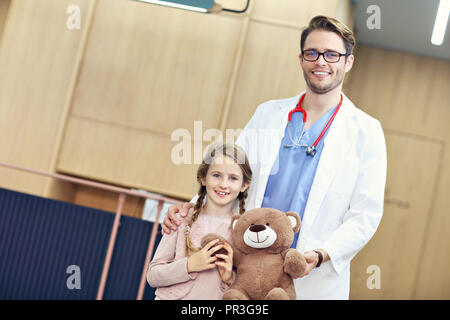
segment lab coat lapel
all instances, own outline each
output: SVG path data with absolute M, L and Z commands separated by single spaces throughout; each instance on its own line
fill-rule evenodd
M 341 161 L 342 156 L 346 154 L 348 147 L 348 138 L 346 135 L 346 119 L 354 113 L 354 107 L 347 97 L 343 96 L 343 101 L 342 105 L 329 129 L 329 131 L 324 141 L 324 146 L 313 183 L 311 187 L 310 193 L 305 210 L 301 230 L 302 235 L 311 226 L 319 210 L 325 196 L 336 173 L 336 164 Z

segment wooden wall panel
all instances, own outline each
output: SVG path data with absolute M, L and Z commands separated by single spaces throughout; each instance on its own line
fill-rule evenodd
M 349 93 L 355 104 L 368 111 L 376 118 L 381 120 L 384 127 L 395 129 L 432 138 L 447 139 L 448 135 L 448 120 L 450 116 L 449 104 L 450 98 L 449 82 L 450 76 L 450 65 L 448 61 L 428 58 L 399 52 L 366 46 L 361 46 L 357 53 L 352 77 L 353 81 L 348 83 Z
M 435 194 L 432 213 L 428 221 L 426 239 L 422 245 L 421 256 L 421 263 L 418 269 L 416 286 L 414 292 L 414 298 L 419 299 L 450 299 L 450 275 L 448 271 L 450 267 L 450 236 L 449 232 L 450 224 L 450 199 L 449 195 L 450 185 L 450 154 L 449 150 L 450 142 L 450 132 L 447 128 L 448 136 L 443 145 L 443 153 L 439 168 L 439 175 L 435 190 Z M 446 105 L 450 106 L 450 102 Z
M 293 25 L 302 28 L 306 26 L 311 18 L 317 15 L 322 14 L 330 16 L 335 16 L 338 10 L 339 0 L 318 1 L 298 0 L 294 1 L 290 0 L 279 0 L 275 1 L 271 0 L 256 0 L 252 12 L 252 17 L 266 20 L 267 21 L 280 22 L 284 24 Z
M 9 10 L 9 5 L 10 7 L 11 0 L 4 0 L 0 1 L 0 49 L 1 47 L 1 41 L 3 33 L 3 30 L 5 25 Z
M 338 3 L 337 7 L 337 11 L 335 15 L 333 15 L 335 18 L 342 22 L 346 25 L 351 29 L 353 30 L 354 26 L 354 8 L 351 0 L 340 0 Z
M 277 25 L 272 25 L 257 21 L 250 21 L 247 39 L 243 52 L 241 67 L 238 74 L 226 128 L 243 128 L 253 114 L 258 104 L 271 99 L 278 99 L 293 96 L 305 88 L 298 55 L 300 51 L 299 45 L 300 29 Z
M 368 297 L 373 298 L 430 299 L 450 299 L 450 276 L 447 271 L 450 266 L 450 257 L 445 253 L 450 251 L 450 235 L 448 231 L 450 224 L 450 199 L 447 195 L 450 185 L 450 158 L 448 150 L 450 135 L 448 124 L 450 117 L 450 92 L 447 87 L 450 80 L 450 62 L 372 47 L 359 46 L 352 75 L 346 83 L 346 92 L 357 106 L 381 121 L 386 134 L 387 143 L 390 148 L 387 186 L 390 191 L 394 183 L 403 188 L 400 199 L 411 204 L 420 201 L 425 207 L 416 215 L 410 215 L 400 225 L 397 220 L 404 210 L 387 207 L 382 223 L 374 238 L 355 259 L 352 265 L 352 298 Z M 365 286 L 365 280 L 371 275 L 364 273 L 368 265 L 382 261 L 382 290 L 368 290 Z M 393 149 L 392 131 L 406 136 L 417 137 L 417 141 L 429 141 L 436 146 L 433 150 L 428 147 L 417 144 L 415 156 L 407 150 L 408 142 L 403 142 Z M 396 228 L 403 234 L 408 234 L 399 245 L 397 238 L 393 239 L 392 234 Z M 427 185 L 427 190 L 421 193 L 416 192 Z M 416 247 L 415 252 L 410 248 L 414 243 Z M 410 155 L 406 159 L 402 152 Z M 406 263 L 412 264 L 405 268 Z M 387 199 L 393 195 L 386 195 Z
M 62 172 L 111 183 L 140 189 L 144 189 L 174 197 L 189 199 L 197 192 L 198 188 L 195 178 L 198 164 L 188 164 L 172 165 L 171 150 L 179 142 L 171 142 L 167 136 L 147 131 L 104 123 L 74 116 L 72 116 L 67 125 L 66 134 L 58 168 Z M 193 153 L 190 160 L 194 161 Z
M 351 298 L 356 299 L 414 299 L 414 290 L 417 279 L 417 272 L 422 259 L 421 249 L 426 237 L 427 227 L 435 198 L 435 186 L 439 176 L 439 166 L 443 149 L 442 142 L 434 140 L 397 132 L 385 129 L 388 158 L 388 177 L 386 186 L 384 215 L 376 233 L 369 243 L 356 257 L 352 263 Z M 367 279 L 374 273 L 369 268 L 369 274 L 366 269 L 371 266 L 376 266 L 380 268 L 381 274 L 381 289 L 371 289 L 367 287 Z
M 75 190 L 73 202 L 78 205 L 90 207 L 115 213 L 117 211 L 119 195 L 120 194 L 112 192 L 80 185 Z M 142 216 L 145 204 L 145 198 L 135 197 L 127 195 L 123 205 L 122 214 L 125 215 L 137 218 L 142 218 Z
M 197 191 L 195 172 L 199 162 L 189 165 L 175 165 L 171 160 L 171 150 L 178 143 L 170 141 L 172 132 L 179 128 L 186 128 L 194 135 L 194 120 L 201 120 L 203 132 L 209 128 L 219 128 L 242 25 L 241 20 L 225 16 L 206 15 L 130 1 L 113 2 L 100 1 L 97 9 L 76 88 L 69 123 L 67 127 L 58 165 L 60 171 L 119 184 L 147 189 L 172 196 L 188 199 Z
M 106 1 L 99 2 L 83 62 L 72 108 L 72 114 L 124 126 L 153 131 L 170 135 L 174 129 L 187 127 L 193 124 L 194 120 L 202 120 L 205 128 L 218 127 L 236 52 L 241 26 L 240 20 L 221 15 L 208 15 L 131 1 Z
M 59 129 L 64 122 L 64 103 L 68 93 L 70 80 L 73 73 L 81 36 L 87 24 L 82 24 L 81 30 L 69 30 L 66 26 L 66 21 L 69 16 L 66 12 L 67 7 L 72 4 L 78 5 L 82 13 L 80 19 L 84 19 L 90 0 L 65 0 L 61 1 L 47 0 L 38 1 L 16 0 L 10 3 L 7 22 L 4 28 L 0 56 L 0 160 L 6 162 L 46 171 L 52 171 L 52 159 L 58 146 Z M 0 168 L 0 179 L 2 187 L 43 195 L 48 179 L 33 175 Z

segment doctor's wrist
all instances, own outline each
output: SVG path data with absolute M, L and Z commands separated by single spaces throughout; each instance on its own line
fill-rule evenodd
M 318 262 L 316 264 L 315 268 L 319 268 L 323 260 L 323 256 L 321 252 L 316 250 L 312 250 L 318 255 Z
M 316 268 L 320 267 L 322 263 L 323 263 L 329 260 L 330 259 L 328 254 L 325 250 L 321 249 L 315 249 L 317 250 L 312 250 L 317 254 L 318 258 L 318 261 L 316 265 Z

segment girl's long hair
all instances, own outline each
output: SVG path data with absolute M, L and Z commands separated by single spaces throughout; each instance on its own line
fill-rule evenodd
M 248 159 L 244 150 L 234 144 L 215 144 L 210 147 L 197 171 L 197 180 L 200 186 L 198 192 L 198 198 L 195 204 L 193 213 L 188 225 L 185 230 L 186 238 L 186 247 L 185 245 L 186 254 L 200 250 L 200 248 L 195 247 L 191 241 L 190 236 L 190 231 L 193 224 L 197 219 L 201 211 L 206 194 L 206 187 L 202 185 L 201 179 L 206 179 L 207 173 L 210 166 L 216 156 L 226 156 L 231 159 L 237 164 L 239 165 L 243 175 L 243 184 L 246 183 L 250 184 L 252 176 L 251 168 Z M 244 192 L 240 192 L 238 196 L 239 204 L 239 213 L 242 214 L 245 212 L 245 202 L 248 195 L 248 187 Z

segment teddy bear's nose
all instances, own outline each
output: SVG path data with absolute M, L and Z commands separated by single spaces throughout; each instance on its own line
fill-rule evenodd
M 252 225 L 249 229 L 251 230 L 249 231 L 255 232 L 259 232 L 264 230 L 267 228 L 263 225 Z

